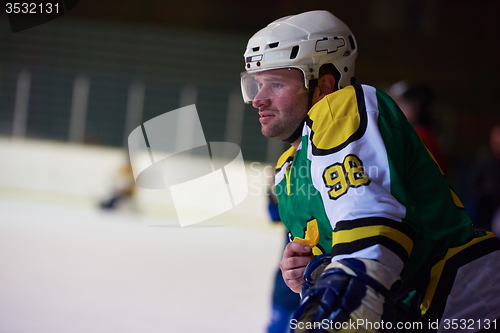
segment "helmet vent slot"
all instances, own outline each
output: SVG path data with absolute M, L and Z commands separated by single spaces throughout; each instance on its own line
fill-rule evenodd
M 276 43 L 272 43 L 268 44 L 269 49 L 270 48 L 274 48 L 278 47 L 279 43 L 280 42 L 274 42 Z
M 260 49 L 259 45 L 258 47 L 253 47 L 252 50 L 254 52 L 256 52 L 260 50 Z
M 349 34 L 348 38 L 350 43 L 351 49 L 352 50 L 356 49 L 356 45 L 355 44 L 354 39 L 351 34 L 350 36 Z
M 295 59 L 297 57 L 299 50 L 299 45 L 297 45 L 293 47 L 291 51 L 290 58 L 291 59 Z

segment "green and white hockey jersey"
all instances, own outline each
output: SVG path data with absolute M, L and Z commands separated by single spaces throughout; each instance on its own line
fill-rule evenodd
M 292 240 L 310 244 L 315 255 L 331 251 L 335 260 L 350 257 L 364 258 L 377 260 L 398 274 L 409 290 L 418 290 L 424 299 L 420 302 L 422 314 L 426 312 L 435 294 L 447 260 L 458 252 L 485 240 L 494 241 L 492 235 L 478 235 L 458 198 L 450 187 L 439 167 L 393 100 L 384 93 L 370 86 L 358 85 L 344 88 L 328 95 L 310 109 L 303 128 L 302 139 L 298 149 L 292 147 L 284 153 L 278 161 L 275 178 L 280 216 L 287 229 Z M 482 245 L 476 248 L 489 249 L 476 251 L 471 260 L 486 251 L 492 251 L 492 247 Z M 455 271 L 462 263 L 454 263 Z M 438 309 L 437 317 L 443 311 Z

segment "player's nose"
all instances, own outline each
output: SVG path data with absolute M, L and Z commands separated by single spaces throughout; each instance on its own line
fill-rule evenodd
M 271 100 L 269 98 L 261 96 L 258 95 L 261 93 L 257 94 L 257 95 L 252 102 L 252 106 L 255 108 L 258 108 L 268 106 L 271 104 Z

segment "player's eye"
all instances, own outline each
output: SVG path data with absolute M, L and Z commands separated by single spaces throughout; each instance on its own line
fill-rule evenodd
M 279 89 L 283 87 L 283 84 L 277 83 L 272 83 L 271 85 L 272 89 Z

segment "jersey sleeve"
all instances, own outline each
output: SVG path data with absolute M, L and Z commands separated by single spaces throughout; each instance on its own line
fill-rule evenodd
M 377 97 L 377 91 L 373 87 L 357 85 L 345 88 L 334 94 L 326 96 L 325 101 L 312 108 L 306 121 L 307 141 L 307 157 L 311 162 L 312 183 L 320 194 L 332 231 L 332 248 L 333 260 L 353 257 L 377 260 L 399 274 L 412 251 L 415 237 L 415 230 L 405 219 L 412 208 L 407 206 L 401 198 L 407 196 L 400 180 L 404 175 L 406 160 L 405 147 L 413 144 L 405 133 L 405 119 L 398 116 L 397 105 L 383 102 Z M 393 114 L 390 126 L 381 126 L 381 117 L 386 117 L 383 112 Z M 390 137 L 398 144 L 392 148 L 385 143 Z M 399 191 L 398 197 L 393 193 Z

